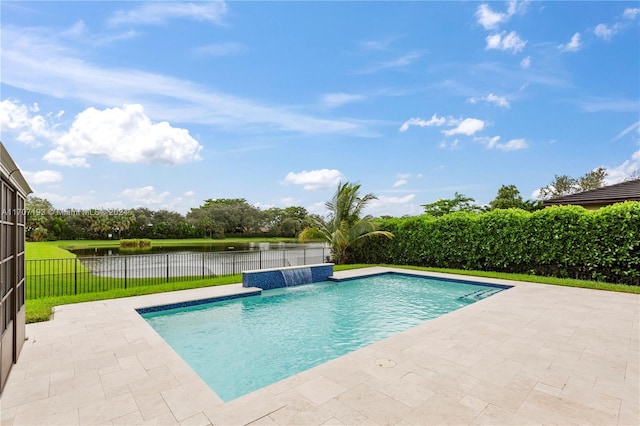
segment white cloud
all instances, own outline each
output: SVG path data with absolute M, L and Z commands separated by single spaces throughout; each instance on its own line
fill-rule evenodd
M 475 138 L 475 140 L 480 141 L 486 144 L 486 149 L 495 149 L 505 151 L 509 151 L 520 150 L 528 148 L 528 145 L 525 139 L 521 138 L 517 139 L 512 139 L 505 143 L 501 144 L 499 142 L 501 138 L 500 136 L 495 136 L 492 137 Z
M 454 139 L 453 141 L 442 140 L 439 144 L 438 146 L 440 149 L 444 149 L 455 150 L 459 149 L 459 141 L 458 139 Z
M 17 130 L 28 126 L 28 123 L 30 119 L 30 112 L 28 107 L 24 105 L 19 105 L 13 101 L 7 99 L 0 102 L 0 129 L 4 131 L 11 130 Z
M 63 166 L 74 167 L 90 167 L 85 157 L 71 157 L 64 152 L 57 150 L 52 150 L 43 156 L 44 160 L 52 164 Z
M 46 184 L 58 182 L 62 181 L 63 177 L 61 173 L 57 171 L 49 170 L 43 170 L 35 172 L 27 171 L 21 172 L 29 184 Z
M 195 194 L 195 192 L 191 190 L 186 192 L 183 195 L 187 197 L 193 197 Z
M 509 19 L 509 15 L 504 13 L 495 12 L 490 8 L 488 4 L 481 4 L 478 8 L 475 15 L 479 24 L 483 26 L 487 30 L 496 28 L 499 24 L 505 22 Z
M 364 95 L 344 93 L 331 93 L 325 95 L 321 98 L 321 102 L 324 107 L 330 109 L 339 107 L 346 104 L 361 101 L 365 99 Z
M 447 136 L 451 136 L 457 134 L 472 135 L 484 129 L 485 125 L 485 122 L 481 120 L 473 118 L 468 118 L 461 121 L 455 128 L 449 130 L 445 130 L 441 132 Z
M 494 104 L 501 107 L 506 108 L 510 108 L 510 104 L 506 97 L 500 96 L 491 93 L 485 97 L 473 97 L 468 100 L 472 103 L 476 103 L 479 101 L 483 101 Z
M 640 8 L 628 8 L 624 10 L 623 16 L 625 19 L 634 20 L 640 13 Z
M 398 217 L 406 215 L 416 215 L 422 213 L 423 209 L 418 205 L 412 204 L 415 199 L 415 194 L 409 194 L 401 197 L 395 196 L 378 196 L 378 199 L 371 201 L 366 208 L 366 214 L 370 214 L 374 216 L 381 216 L 386 215 Z
M 16 139 L 23 143 L 33 145 L 39 145 L 40 140 L 54 138 L 56 134 L 54 127 L 51 123 L 51 113 L 46 116 L 32 114 L 39 112 L 39 106 L 35 103 L 30 106 L 23 105 L 16 101 L 10 99 L 6 99 L 0 102 L 0 131 L 18 132 Z M 60 118 L 62 111 L 55 116 Z
M 528 145 L 525 139 L 519 138 L 521 139 L 513 139 L 504 144 L 497 144 L 495 145 L 495 149 L 497 149 L 505 151 L 509 151 L 520 150 L 528 148 Z
M 89 63 L 84 58 L 74 56 L 64 43 L 60 43 L 56 34 L 35 32 L 9 26 L 3 26 L 2 75 L 3 84 L 57 98 L 68 98 L 82 101 L 88 104 L 107 107 L 129 103 L 133 99 L 144 105 L 150 116 L 157 120 L 206 124 L 217 126 L 226 129 L 233 128 L 247 131 L 271 129 L 314 134 L 347 134 L 368 137 L 379 135 L 357 121 L 319 118 L 295 112 L 289 107 L 266 105 L 256 101 L 214 91 L 195 82 L 133 69 L 121 68 L 106 68 Z
M 304 171 L 297 173 L 293 172 L 289 172 L 284 179 L 284 184 L 288 184 L 303 185 L 304 190 L 321 190 L 336 187 L 343 178 L 343 174 L 339 171 L 334 169 L 322 169 L 318 170 Z
M 279 201 L 281 205 L 287 207 L 294 206 L 298 206 L 299 204 L 299 200 L 298 200 L 293 197 L 284 197 L 279 200 Z
M 317 202 L 312 204 L 305 207 L 307 211 L 311 214 L 316 214 L 321 216 L 325 216 L 329 213 L 324 202 Z
M 247 50 L 246 46 L 241 43 L 235 42 L 228 42 L 224 43 L 219 43 L 202 46 L 193 49 L 193 52 L 198 55 L 207 56 L 219 57 L 224 56 L 229 56 L 238 55 L 243 53 Z
M 423 49 L 419 51 L 413 51 L 405 54 L 397 58 L 387 61 L 380 62 L 372 65 L 356 73 L 358 74 L 369 74 L 377 72 L 382 70 L 389 69 L 402 68 L 411 65 L 423 56 L 425 52 Z
M 59 209 L 74 208 L 86 209 L 88 205 L 94 208 L 103 208 L 105 204 L 110 203 L 105 201 L 96 201 L 94 195 L 94 191 L 89 191 L 88 193 L 79 195 L 71 195 L 69 194 L 61 195 L 57 193 L 49 192 L 40 192 L 36 191 L 33 195 L 42 198 L 46 199 L 52 203 L 54 207 Z
M 441 132 L 446 136 L 451 136 L 457 134 L 472 135 L 482 130 L 485 126 L 485 122 L 481 120 L 473 118 L 460 119 L 456 119 L 452 117 L 438 117 L 436 113 L 429 120 L 425 120 L 418 118 L 412 118 L 403 123 L 399 130 L 402 132 L 406 131 L 411 126 L 427 127 L 447 125 L 453 127 L 450 129 Z M 452 142 L 454 149 L 457 145 L 457 140 L 454 145 Z
M 486 37 L 486 50 L 495 49 L 505 51 L 511 51 L 512 53 L 516 53 L 522 51 L 526 45 L 527 41 L 522 40 L 517 33 L 513 31 L 507 34 L 504 30 L 502 33 L 493 34 Z
M 439 117 L 435 113 L 429 120 L 425 120 L 418 118 L 411 118 L 403 123 L 399 130 L 399 131 L 403 132 L 409 129 L 410 126 L 427 127 L 435 126 L 439 126 L 443 125 L 447 123 L 447 119 L 443 117 Z
M 579 105 L 585 112 L 613 111 L 618 112 L 638 112 L 638 101 L 634 99 L 597 98 L 592 100 L 579 102 Z
M 156 192 L 153 186 L 147 186 L 139 188 L 132 188 L 123 190 L 121 195 L 134 204 L 142 206 L 158 205 L 164 202 L 170 195 L 170 193 L 166 191 L 161 193 Z
M 615 167 L 607 168 L 607 176 L 605 177 L 605 181 L 607 185 L 618 183 L 622 181 L 630 176 L 635 173 L 640 173 L 640 149 L 631 155 L 631 159 L 625 161 L 619 165 Z
M 200 159 L 199 153 L 203 146 L 190 136 L 188 130 L 173 127 L 167 122 L 154 123 L 145 115 L 142 105 L 126 105 L 122 108 L 115 108 L 100 110 L 89 108 L 77 115 L 70 129 L 54 141 L 57 147 L 46 155 L 45 159 L 55 164 L 84 165 L 87 157 L 104 157 L 115 162 L 139 163 L 182 164 Z
M 365 41 L 360 43 L 360 47 L 365 50 L 385 50 L 394 42 L 400 37 L 395 36 L 393 37 L 389 37 L 384 39 L 376 40 L 371 40 Z
M 634 130 L 636 130 L 639 134 L 640 132 L 640 121 L 637 121 L 623 130 L 610 141 L 611 142 L 618 140 Z
M 543 199 L 540 188 L 538 188 L 532 192 L 529 198 L 533 200 L 541 200 Z
M 410 202 L 414 200 L 415 198 L 415 194 L 408 194 L 408 195 L 401 197 L 395 197 L 379 196 L 378 199 L 379 204 L 383 205 L 386 204 L 405 204 Z
M 79 20 L 70 27 L 59 34 L 64 38 L 68 38 L 80 43 L 89 44 L 95 46 L 107 44 L 117 41 L 126 40 L 137 36 L 140 34 L 133 30 L 128 30 L 120 33 L 94 34 L 89 31 L 84 21 Z
M 531 65 L 531 58 L 532 57 L 528 56 L 524 58 L 523 58 L 520 63 L 521 68 L 526 69 L 530 67 Z
M 508 4 L 508 8 L 506 13 L 496 12 L 491 9 L 488 4 L 481 4 L 477 9 L 475 14 L 478 23 L 488 30 L 493 29 L 499 26 L 499 24 L 509 21 L 512 16 L 519 13 L 523 13 L 526 9 L 528 2 L 527 0 L 521 1 L 511 0 Z
M 86 25 L 83 20 L 78 20 L 80 21 L 77 21 L 70 27 L 66 30 L 62 32 L 62 35 L 75 37 L 84 35 L 86 33 L 87 29 Z
M 418 174 L 406 173 L 399 173 L 397 176 L 397 180 L 394 182 L 393 187 L 399 187 L 405 185 L 409 183 L 409 179 L 421 179 L 423 178 L 423 174 L 419 173 Z
M 506 108 L 510 108 L 510 104 L 506 97 L 494 95 L 495 94 L 491 93 L 484 99 L 489 103 L 493 103 L 498 106 Z
M 110 25 L 133 24 L 144 24 L 148 25 L 161 24 L 172 18 L 187 18 L 199 21 L 207 21 L 222 25 L 227 9 L 226 4 L 222 1 L 218 1 L 203 3 L 169 2 L 148 2 L 137 8 L 126 11 L 117 11 L 108 21 Z
M 581 38 L 580 33 L 576 32 L 572 37 L 570 41 L 566 44 L 562 44 L 559 46 L 560 50 L 569 52 L 573 52 L 577 51 L 581 48 L 581 44 L 580 39 Z
M 594 32 L 596 36 L 605 40 L 611 40 L 612 36 L 614 35 L 616 31 L 615 27 L 611 28 L 609 27 L 605 24 L 600 24 L 595 27 Z
M 59 204 L 63 202 L 68 201 L 69 197 L 50 192 L 43 192 L 35 191 L 31 196 L 42 198 L 47 200 L 51 202 L 55 208 L 60 208 Z

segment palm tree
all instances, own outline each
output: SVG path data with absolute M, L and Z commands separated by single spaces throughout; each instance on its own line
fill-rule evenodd
M 361 198 L 358 194 L 361 184 L 339 183 L 338 188 L 331 201 L 324 204 L 331 213 L 326 221 L 314 219 L 315 226 L 306 228 L 301 233 L 299 237 L 300 241 L 304 242 L 309 239 L 321 237 L 331 246 L 335 264 L 345 264 L 348 260 L 348 248 L 362 243 L 368 238 L 376 236 L 395 237 L 391 232 L 377 230 L 377 226 L 372 216 L 360 217 L 367 203 L 378 198 L 372 194 L 367 194 Z
M 96 232 L 102 238 L 106 232 L 113 229 L 112 222 L 109 217 L 105 214 L 97 210 L 91 210 L 92 214 L 90 221 L 90 230 Z

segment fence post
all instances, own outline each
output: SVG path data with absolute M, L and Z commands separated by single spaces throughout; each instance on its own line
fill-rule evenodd
M 202 277 L 204 280 L 205 276 L 205 252 L 202 252 Z
M 166 257 L 167 262 L 166 265 L 166 281 L 168 284 L 169 280 L 169 254 L 167 254 Z
M 307 264 L 306 259 L 306 249 L 303 249 L 303 265 L 306 265 Z
M 262 269 L 262 250 L 259 250 L 259 268 L 257 269 Z
M 76 258 L 78 257 L 74 258 L 74 294 L 77 295 L 77 265 L 78 259 Z
M 124 257 L 124 289 L 127 289 L 127 278 L 128 272 L 127 261 L 127 257 Z

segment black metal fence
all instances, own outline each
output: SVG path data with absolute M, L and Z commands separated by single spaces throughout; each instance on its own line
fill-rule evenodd
M 26 265 L 26 298 L 30 299 L 106 291 L 114 289 L 124 289 L 138 286 L 155 285 L 172 282 L 205 279 L 218 276 L 238 274 L 245 270 L 263 269 L 324 263 L 330 257 L 330 249 L 325 247 L 299 249 L 225 252 L 179 253 L 144 255 L 104 256 L 55 259 L 27 260 Z

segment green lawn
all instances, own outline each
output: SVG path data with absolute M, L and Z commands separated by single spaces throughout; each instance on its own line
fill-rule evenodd
M 440 268 L 429 268 L 412 266 L 378 265 L 383 266 L 407 269 L 463 275 L 481 277 L 501 279 L 526 282 L 582 288 L 619 292 L 627 293 L 640 294 L 640 286 L 633 286 L 629 285 L 574 279 L 566 279 L 553 277 L 530 275 L 485 271 L 467 270 L 463 270 Z
M 47 321 L 50 317 L 53 307 L 59 305 L 117 298 L 158 293 L 163 292 L 230 284 L 242 282 L 242 278 L 240 274 L 223 276 L 210 279 L 182 282 L 176 282 L 135 287 L 131 288 L 66 296 L 52 297 L 26 301 L 26 317 L 28 323 L 43 321 Z M 384 266 L 415 270 L 448 273 L 519 281 L 593 289 L 640 294 L 640 287 L 580 280 L 565 279 L 516 274 L 476 271 L 470 271 L 447 269 L 389 265 L 379 265 Z M 333 270 L 338 271 L 368 267 L 377 265 L 356 264 L 358 265 L 336 265 Z

